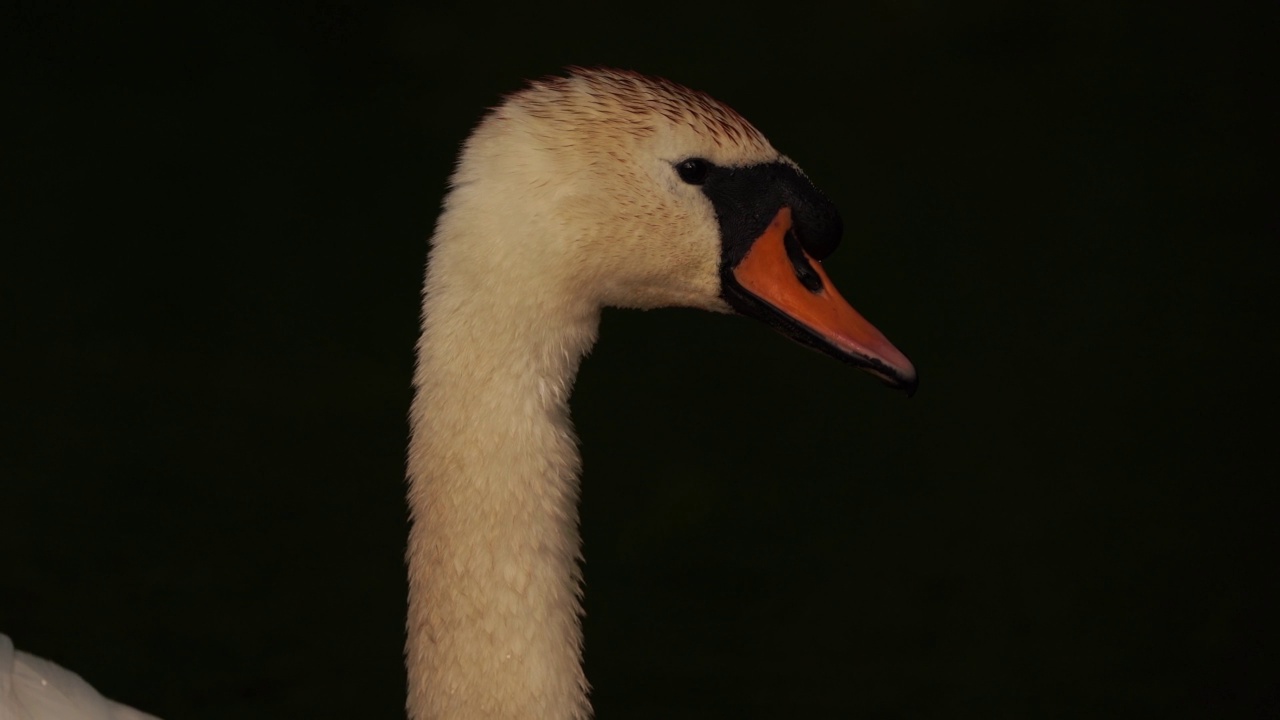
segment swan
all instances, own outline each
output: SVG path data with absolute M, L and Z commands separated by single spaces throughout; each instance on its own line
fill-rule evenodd
M 725 104 L 669 81 L 608 69 L 572 69 L 567 75 L 534 82 L 489 112 L 465 142 L 430 246 L 416 371 L 407 472 L 411 525 L 407 554 L 409 585 L 406 652 L 409 716 L 415 720 L 588 718 L 591 713 L 581 659 L 579 540 L 577 524 L 579 457 L 567 402 L 580 361 L 595 341 L 602 308 L 682 306 L 752 315 L 800 342 L 867 370 L 892 386 L 913 391 L 917 374 L 909 361 L 839 295 L 820 264 L 836 247 L 843 229 L 838 212 L 791 160 L 777 152 L 760 132 Z
M 406 627 L 407 713 L 412 720 L 585 719 L 592 715 L 582 663 L 580 544 L 577 505 L 580 459 L 567 405 L 579 363 L 595 342 L 602 308 L 683 306 L 755 317 L 805 345 L 868 371 L 891 386 L 913 392 L 917 374 L 910 361 L 841 297 L 821 265 L 841 240 L 839 212 L 791 160 L 775 150 L 759 131 L 724 103 L 670 81 L 621 70 L 570 68 L 565 74 L 533 81 L 488 112 L 463 145 L 428 251 L 406 468 L 410 529 L 406 554 L 409 590 Z
M 11 638 L 0 633 L 0 720 L 159 720 L 154 717 L 105 698 L 78 675 L 52 662 L 15 650 Z

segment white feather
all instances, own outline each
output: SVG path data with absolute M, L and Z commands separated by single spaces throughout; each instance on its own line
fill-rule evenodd
M 153 716 L 127 707 L 104 697 L 78 675 L 52 662 L 15 650 L 11 638 L 0 633 L 0 720 L 158 720 Z

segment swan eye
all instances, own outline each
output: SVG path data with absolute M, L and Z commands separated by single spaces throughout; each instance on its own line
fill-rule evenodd
M 680 178 L 686 183 L 693 185 L 700 185 L 705 184 L 711 165 L 708 161 L 701 158 L 690 158 L 681 162 L 676 165 L 676 170 Z

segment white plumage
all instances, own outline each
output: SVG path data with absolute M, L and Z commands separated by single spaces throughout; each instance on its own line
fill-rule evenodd
M 122 705 L 104 697 L 78 675 L 52 662 L 16 651 L 10 638 L 0 633 L 0 720 L 158 720 L 154 717 Z

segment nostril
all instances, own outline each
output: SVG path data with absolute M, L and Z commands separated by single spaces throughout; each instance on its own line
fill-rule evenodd
M 806 289 L 815 294 L 821 291 L 824 285 L 822 279 L 809 261 L 794 231 L 789 230 L 784 237 L 784 246 L 797 278 Z

